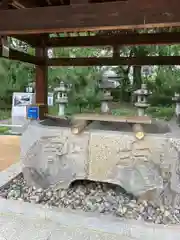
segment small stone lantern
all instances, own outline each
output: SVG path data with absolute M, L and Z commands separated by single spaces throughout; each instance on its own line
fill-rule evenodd
M 57 99 L 54 101 L 59 105 L 59 109 L 58 114 L 60 116 L 64 116 L 65 114 L 65 107 L 68 102 L 68 98 L 67 94 L 68 90 L 65 85 L 63 81 L 61 81 L 60 84 L 60 86 L 54 89 L 54 92 L 57 93 Z
M 102 77 L 103 77 L 103 80 L 100 82 L 99 87 L 102 91 L 103 95 L 101 99 L 101 112 L 104 113 L 108 113 L 110 109 L 109 108 L 109 101 L 110 103 L 113 99 L 113 97 L 111 95 L 111 90 L 114 89 L 119 86 L 119 78 L 115 72 L 109 69 L 110 70 L 105 71 Z
M 137 103 L 136 101 L 135 105 L 137 108 L 138 112 L 138 116 L 144 116 L 145 114 L 145 110 L 149 105 L 147 101 L 148 96 L 151 94 L 148 90 L 147 87 L 147 85 L 146 84 L 142 84 L 141 87 L 142 88 L 137 90 L 133 93 L 137 96 Z
M 109 110 L 109 105 L 108 103 L 113 100 L 113 97 L 111 95 L 111 87 L 109 83 L 104 81 L 102 81 L 99 86 L 100 90 L 101 88 L 102 90 L 103 95 L 102 93 L 101 104 L 101 112 L 104 113 L 108 113 L 110 109 Z
M 180 94 L 179 93 L 175 93 L 174 97 L 172 99 L 176 104 L 175 113 L 179 124 L 180 122 Z

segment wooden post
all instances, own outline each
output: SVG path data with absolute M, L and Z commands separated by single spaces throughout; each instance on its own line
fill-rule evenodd
M 36 56 L 44 59 L 44 63 L 41 65 L 36 65 L 36 82 L 35 86 L 36 98 L 36 104 L 44 106 L 44 107 L 40 109 L 43 109 L 43 115 L 42 113 L 40 114 L 43 119 L 48 112 L 47 98 L 48 96 L 48 68 L 46 58 L 47 60 L 47 50 L 46 46 L 45 46 L 42 41 L 42 46 L 37 48 L 36 49 Z
M 142 140 L 143 139 L 145 135 L 144 130 L 141 124 L 134 124 L 133 127 L 133 132 L 134 132 L 136 137 L 138 140 Z
M 72 125 L 71 130 L 72 134 L 76 135 L 81 133 L 86 127 L 90 122 L 91 121 L 80 120 L 78 121 L 74 121 Z

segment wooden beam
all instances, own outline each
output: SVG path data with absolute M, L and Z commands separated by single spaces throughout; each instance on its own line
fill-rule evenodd
M 26 1 L 16 0 L 12 0 L 11 3 L 12 6 L 18 9 L 29 8 L 35 7 L 40 5 L 35 4 L 34 1 L 28 1 L 24 0 Z
M 72 5 L 75 4 L 79 4 L 88 3 L 88 0 L 70 0 L 70 4 Z
M 42 60 L 43 61 L 42 59 L 32 55 L 26 54 L 26 53 L 11 49 L 9 57 L 9 59 L 14 60 L 16 60 L 29 63 L 37 65 L 41 64 Z
M 134 57 L 126 58 L 128 57 L 110 58 L 105 57 L 99 58 L 94 57 L 90 58 L 57 58 L 49 59 L 48 61 L 48 65 L 51 66 L 109 66 L 128 65 L 142 65 L 140 66 L 147 65 L 180 65 L 180 56 L 148 56 L 146 57 Z
M 0 3 L 0 9 L 8 9 L 8 4 L 9 0 L 2 0 Z
M 162 32 L 160 33 L 131 33 L 125 34 L 123 33 L 118 35 L 112 36 L 113 35 L 101 36 L 86 36 L 64 37 L 57 37 L 49 38 L 46 43 L 45 43 L 47 47 L 85 47 L 96 46 L 94 47 L 101 46 L 117 46 L 121 45 L 121 46 L 144 45 L 155 45 L 176 44 L 180 44 L 180 32 Z M 42 44 L 39 40 L 39 35 L 12 35 L 12 37 L 25 42 L 33 47 L 39 46 Z
M 24 62 L 33 64 L 37 65 L 41 64 L 43 60 L 40 58 L 27 54 L 23 52 L 18 51 L 13 49 L 10 49 L 9 52 L 9 57 L 7 59 L 11 60 L 15 60 Z M 0 57 L 4 57 L 2 55 L 2 48 L 0 45 Z
M 146 116 L 135 116 L 131 117 L 110 115 L 105 114 L 93 113 L 81 113 L 79 114 L 75 114 L 72 116 L 72 120 L 75 121 L 81 120 L 88 121 L 97 121 L 114 122 L 124 123 L 137 124 L 150 124 L 152 123 L 152 119 L 150 117 Z
M 32 47 L 40 46 L 41 42 L 39 41 L 39 37 L 36 35 L 12 35 L 11 37 L 15 38 L 26 43 Z
M 119 46 L 113 46 L 113 58 L 118 58 L 120 55 L 120 50 Z
M 80 120 L 76 121 L 72 121 L 72 123 L 71 130 L 72 134 L 76 135 L 81 133 L 87 126 L 88 125 L 90 125 L 88 124 L 92 122 L 90 121 L 83 120 Z
M 142 140 L 145 136 L 145 133 L 142 125 L 140 124 L 134 124 L 132 127 L 133 133 L 134 131 L 135 136 L 138 140 Z
M 180 32 L 166 32 L 162 33 L 141 33 L 143 34 L 138 33 L 134 33 L 122 34 L 114 36 L 89 36 L 71 37 L 67 37 L 51 38 L 46 42 L 47 47 L 78 47 L 85 46 L 83 47 L 96 46 L 103 46 L 134 45 L 153 45 L 174 44 L 179 44 L 180 42 Z
M 25 9 L 9 10 L 0 10 L 0 34 L 8 35 L 15 34 L 42 33 L 70 31 L 108 30 L 115 29 L 126 29 L 150 27 L 163 27 L 180 26 L 179 0 L 138 0 L 140 1 L 130 0 L 127 1 L 107 2 L 92 4 L 75 4 L 67 6 L 42 7 Z M 13 24 L 11 23 L 13 18 Z

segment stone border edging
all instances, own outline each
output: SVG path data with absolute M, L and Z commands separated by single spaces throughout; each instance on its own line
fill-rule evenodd
M 18 176 L 20 173 L 21 175 L 22 169 L 21 164 L 22 163 L 18 162 L 12 165 L 8 168 L 0 172 L 0 188 L 4 187 L 7 184 L 14 178 Z

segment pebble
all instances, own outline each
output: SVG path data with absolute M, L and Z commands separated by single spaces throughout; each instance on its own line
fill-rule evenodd
M 33 202 L 38 203 L 40 200 L 40 196 L 36 195 L 30 197 L 30 201 Z
M 50 198 L 52 197 L 53 193 L 50 191 L 49 190 L 46 194 L 47 197 Z
M 33 187 L 33 190 L 36 190 L 37 193 L 42 193 L 43 191 L 43 189 L 42 188 L 36 189 L 38 190 L 34 189 Z
M 170 212 L 166 210 L 164 213 L 164 216 L 167 217 L 170 215 Z
M 158 224 L 180 224 L 180 213 L 179 209 L 175 209 L 169 208 L 163 205 L 158 206 L 151 201 L 143 201 L 139 202 L 131 195 L 127 194 L 124 190 L 119 187 L 113 187 L 112 185 L 103 183 L 88 182 L 82 181 L 78 183 L 74 184 L 68 189 L 61 189 L 57 191 L 50 189 L 44 190 L 41 188 L 37 189 L 34 187 L 28 187 L 22 176 L 20 176 L 10 182 L 5 188 L 0 190 L 0 196 L 5 198 L 12 199 L 16 199 L 20 201 L 25 201 L 37 204 L 42 204 L 49 207 L 53 206 L 57 207 L 61 207 L 75 209 L 80 209 L 83 211 L 93 212 L 97 212 L 101 214 L 110 214 L 115 216 L 124 218 L 129 219 L 134 219 L 142 221 L 151 222 Z

